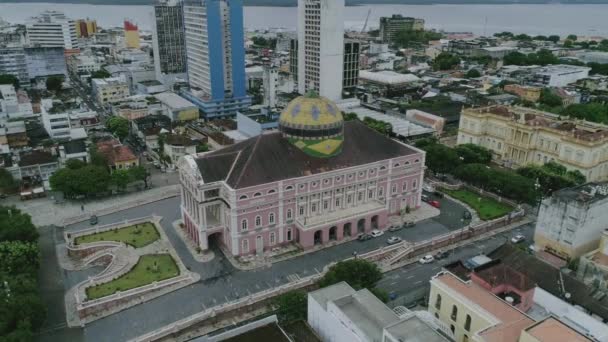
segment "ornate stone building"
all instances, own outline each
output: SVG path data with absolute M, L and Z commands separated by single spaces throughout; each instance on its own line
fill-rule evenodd
M 181 210 L 187 235 L 203 250 L 208 249 L 210 239 L 222 244 L 234 255 L 261 253 L 283 244 L 296 243 L 305 249 L 355 236 L 360 233 L 386 228 L 389 216 L 398 215 L 407 207 L 415 211 L 420 205 L 425 157 L 424 152 L 384 136 L 357 122 L 344 122 L 341 113 L 335 104 L 325 98 L 312 94 L 292 100 L 281 115 L 279 123 L 280 131 L 261 135 L 217 151 L 182 158 L 179 163 L 182 201 Z

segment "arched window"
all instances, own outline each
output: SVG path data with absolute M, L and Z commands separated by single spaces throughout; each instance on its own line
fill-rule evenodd
M 258 192 L 253 195 L 254 199 L 255 197 L 259 197 L 263 195 L 259 192 Z
M 292 241 L 292 231 L 293 230 L 289 229 L 287 231 L 287 241 Z
M 451 319 L 454 321 L 458 320 L 457 319 L 458 309 L 455 304 L 454 306 L 453 304 L 451 315 Z
M 442 298 L 440 294 L 437 294 L 435 305 L 435 307 L 438 311 L 439 309 L 440 311 L 441 307 Z
M 241 230 L 243 230 L 243 231 L 248 229 L 248 223 L 246 219 L 243 219 L 241 223 Z
M 291 219 L 292 219 L 292 210 L 290 209 L 288 209 L 286 215 L 286 216 L 288 220 Z
M 290 185 L 285 188 L 286 191 L 290 191 L 294 189 L 294 187 Z
M 395 163 L 393 167 L 395 167 L 395 168 L 400 166 L 400 164 L 399 163 Z
M 420 162 L 420 159 L 414 159 L 416 160 L 413 162 L 418 163 Z
M 386 166 L 381 166 L 380 169 L 380 171 L 382 171 L 386 170 Z
M 470 331 L 471 325 L 471 316 L 467 314 L 466 317 L 464 328 L 466 331 Z
M 269 224 L 274 224 L 275 222 L 275 214 L 273 213 L 269 213 Z
M 255 221 L 255 225 L 256 227 L 260 227 L 262 223 L 261 222 L 261 216 L 256 216 Z
M 244 195 L 243 195 L 239 197 L 239 200 L 244 200 L 248 198 L 248 196 Z
M 269 237 L 270 242 L 270 245 L 275 245 L 276 242 L 275 239 L 276 241 L 275 237 L 275 233 L 273 232 L 274 233 L 270 233 L 270 239 Z
M 268 191 L 267 194 L 272 194 L 276 193 L 276 190 L 274 189 L 272 189 Z
M 249 253 L 249 241 L 248 239 L 244 239 L 243 241 L 242 239 L 242 253 L 244 254 Z

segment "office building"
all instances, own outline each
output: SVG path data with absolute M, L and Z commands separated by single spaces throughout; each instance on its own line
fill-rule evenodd
M 125 48 L 132 49 L 140 49 L 140 38 L 138 26 L 129 20 L 125 20 L 124 22 Z
M 153 96 L 160 102 L 160 104 L 163 114 L 170 118 L 172 122 L 175 121 L 191 121 L 199 119 L 199 109 L 192 103 L 172 92 L 164 92 Z
M 563 189 L 555 192 L 549 197 L 543 200 L 539 213 L 536 226 L 534 240 L 537 251 L 546 251 L 567 260 L 573 260 L 597 248 L 608 219 L 606 208 L 608 204 L 608 183 L 590 183 L 576 187 Z
M 360 58 L 360 43 L 352 40 L 346 40 L 344 43 L 344 55 L 342 81 L 342 91 L 352 93 L 358 84 L 359 80 Z M 298 83 L 298 67 L 299 69 L 298 60 L 298 40 L 292 39 L 290 44 L 289 55 L 290 60 L 289 65 L 289 70 L 295 82 Z
M 356 291 L 344 281 L 334 285 L 317 290 L 308 294 L 307 316 L 309 324 L 323 342 L 349 342 L 353 341 L 366 342 L 445 342 L 449 341 L 449 331 L 445 331 L 443 325 L 426 312 L 422 311 L 413 312 L 403 307 L 398 307 L 392 310 L 367 289 Z
M 568 119 L 557 115 L 523 107 L 498 106 L 477 108 L 464 108 L 461 114 L 457 144 L 463 144 L 470 143 L 482 146 L 491 150 L 496 161 L 507 167 L 516 168 L 530 164 L 536 164 L 540 165 L 554 161 L 564 166 L 569 170 L 578 170 L 590 181 L 600 181 L 608 179 L 608 127 L 603 125 L 589 122 Z
M 380 37 L 384 43 L 393 43 L 397 34 L 401 31 L 419 31 L 424 30 L 424 20 L 410 17 L 404 17 L 401 15 L 394 15 L 391 17 L 380 17 Z
M 28 75 L 31 81 L 38 78 L 46 78 L 50 76 L 62 76 L 67 77 L 68 73 L 66 59 L 63 48 L 59 47 L 27 47 L 24 49 L 26 57 Z
M 313 91 L 333 101 L 341 100 L 342 96 L 342 85 L 344 62 L 344 0 L 298 0 L 298 86 L 300 94 L 304 94 Z
M 116 78 L 96 79 L 92 79 L 92 89 L 93 93 L 96 97 L 98 103 L 103 104 L 108 104 L 120 102 L 130 95 L 129 87 L 127 81 L 124 77 L 114 77 Z
M 247 109 L 251 103 L 251 98 L 247 96 L 245 85 L 245 58 L 243 20 L 243 5 L 242 0 L 187 0 L 183 2 L 185 36 L 187 51 L 187 67 L 190 90 L 181 94 L 198 106 L 206 119 L 235 116 L 237 111 Z
M 45 47 L 61 47 L 65 49 L 67 54 L 71 54 L 78 51 L 79 48 L 75 22 L 64 15 L 63 13 L 55 11 L 45 11 L 40 16 L 32 18 L 26 25 L 27 38 L 29 43 L 34 46 Z
M 170 75 L 179 74 L 185 77 L 186 69 L 186 50 L 184 32 L 183 12 L 180 1 L 176 0 L 158 0 L 154 7 L 153 20 L 153 40 L 154 62 L 158 81 L 164 81 L 164 75 Z
M 18 79 L 21 86 L 26 88 L 29 84 L 29 79 L 27 67 L 27 63 L 25 53 L 23 46 L 14 44 L 9 44 L 7 45 L 0 45 L 0 74 L 6 74 L 15 76 Z
M 579 80 L 589 77 L 589 73 L 592 69 L 584 66 L 568 65 L 549 65 L 540 68 L 534 71 L 534 81 L 550 87 L 564 87 Z
M 76 20 L 75 25 L 76 23 L 76 33 L 78 38 L 87 38 L 91 37 L 97 33 L 97 24 L 96 20 L 92 20 L 87 18 L 88 19 L 82 19 Z
M 197 247 L 204 251 L 209 250 L 209 240 L 221 244 L 234 256 L 262 254 L 279 246 L 295 244 L 305 250 L 355 238 L 358 234 L 387 228 L 390 216 L 399 216 L 407 207 L 414 211 L 421 206 L 421 189 L 425 156 L 424 152 L 379 134 L 357 121 L 344 122 L 340 109 L 328 99 L 310 94 L 294 99 L 283 111 L 279 120 L 279 131 L 257 136 L 217 151 L 197 156 L 185 156 L 179 163 L 182 194 L 181 210 L 185 233 Z

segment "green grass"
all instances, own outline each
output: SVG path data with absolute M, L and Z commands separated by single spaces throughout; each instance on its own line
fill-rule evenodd
M 465 203 L 474 209 L 482 220 L 491 220 L 506 215 L 514 209 L 508 204 L 499 202 L 492 198 L 486 197 L 465 189 L 453 190 L 442 189 L 442 191 L 454 198 Z
M 111 241 L 122 242 L 132 246 L 135 248 L 140 248 L 148 245 L 160 239 L 160 236 L 153 223 L 148 222 L 143 223 L 118 229 L 77 237 L 74 242 L 77 244 L 83 244 L 104 241 Z
M 180 271 L 170 254 L 151 254 L 141 256 L 137 264 L 129 272 L 118 278 L 110 282 L 92 287 L 86 289 L 87 299 L 92 300 L 111 295 L 119 291 L 124 291 L 167 279 L 178 276 Z

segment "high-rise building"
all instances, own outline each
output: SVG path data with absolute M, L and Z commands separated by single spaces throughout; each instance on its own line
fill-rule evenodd
M 38 78 L 46 78 L 50 76 L 68 76 L 66 60 L 63 49 L 59 47 L 41 47 L 35 46 L 33 47 L 27 47 L 24 49 L 26 58 L 28 75 L 30 80 Z
M 383 42 L 388 43 L 392 43 L 397 35 L 400 31 L 419 31 L 424 30 L 424 19 L 421 19 L 409 17 L 404 17 L 401 15 L 394 15 L 391 17 L 380 17 L 380 36 Z
M 235 116 L 237 111 L 247 109 L 251 102 L 251 98 L 247 96 L 245 85 L 245 56 L 243 22 L 243 0 L 184 0 L 183 7 L 185 37 L 187 52 L 187 68 L 190 87 L 190 91 L 182 93 L 187 99 L 199 106 L 206 119 L 224 117 Z
M 20 86 L 25 87 L 29 83 L 29 79 L 25 52 L 23 46 L 14 44 L 9 44 L 7 45 L 0 45 L 0 74 L 7 74 L 15 76 L 19 80 Z
M 124 20 L 125 47 L 127 48 L 140 49 L 140 39 L 139 30 L 137 25 L 128 20 Z
M 355 90 L 353 89 L 358 85 L 359 75 L 359 67 L 360 47 L 360 43 L 356 41 L 345 41 L 344 48 L 343 78 L 342 87 L 343 85 L 343 91 L 351 93 Z
M 358 84 L 359 78 L 360 56 L 360 43 L 352 40 L 344 41 L 344 56 L 342 80 L 342 90 L 345 91 L 352 92 Z M 290 45 L 290 61 L 289 70 L 292 75 L 295 82 L 298 83 L 298 70 L 299 66 L 298 59 L 298 40 L 292 39 Z
M 96 20 L 92 20 L 87 18 L 88 19 L 82 19 L 76 20 L 76 33 L 78 38 L 87 38 L 92 36 L 96 34 L 97 32 L 97 24 Z
M 344 50 L 344 0 L 298 0 L 298 84 L 299 92 L 303 94 L 312 90 L 327 98 L 335 101 L 341 99 Z
M 45 11 L 40 16 L 32 18 L 26 25 L 27 37 L 30 44 L 35 46 L 46 47 L 61 47 L 65 49 L 67 53 L 75 52 L 79 48 L 76 31 L 76 25 L 74 21 L 66 17 L 63 13 L 55 11 Z
M 154 61 L 158 81 L 164 81 L 163 75 L 185 74 L 186 70 L 186 51 L 184 34 L 183 11 L 179 0 L 158 0 L 154 7 L 153 20 L 153 41 Z

